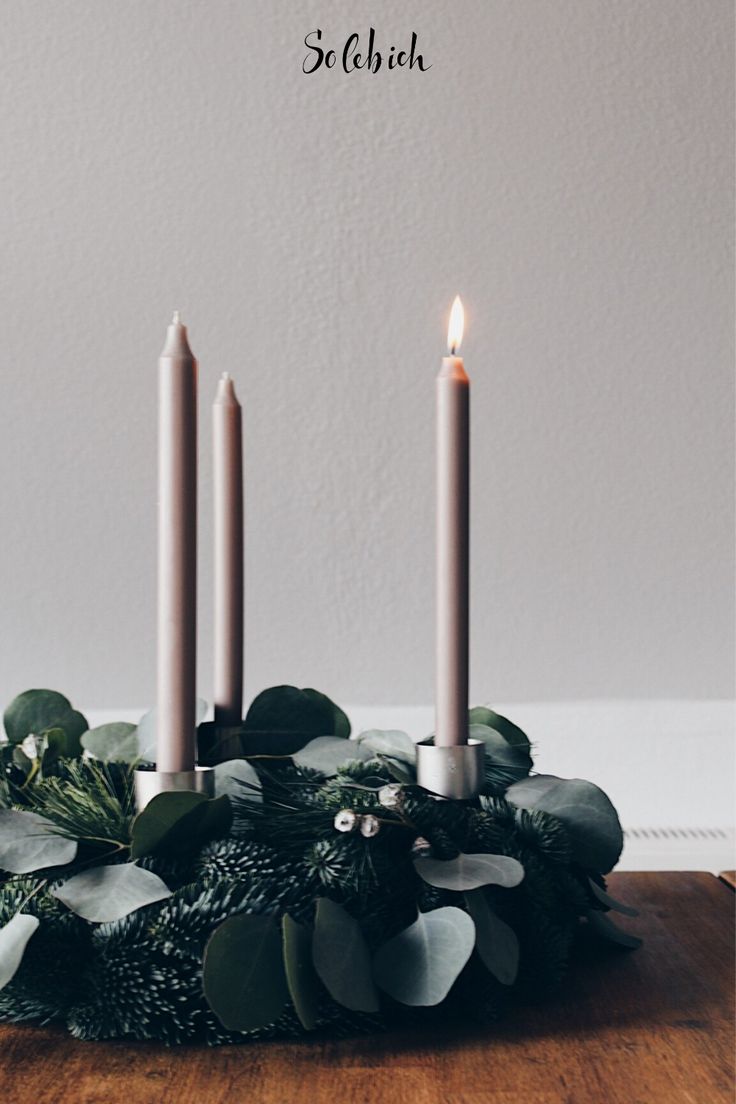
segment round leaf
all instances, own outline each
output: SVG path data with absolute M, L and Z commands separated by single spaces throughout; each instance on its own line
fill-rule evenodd
M 205 996 L 212 1010 L 226 1029 L 234 1031 L 248 1031 L 268 1026 L 277 1020 L 286 1006 L 289 995 L 282 955 L 282 939 L 279 923 L 271 916 L 249 914 L 229 917 L 215 930 L 206 945 L 203 964 L 203 984 Z
M 70 702 L 60 693 L 45 689 L 27 690 L 15 698 L 6 709 L 3 717 L 6 734 L 11 743 L 20 744 L 30 734 L 40 735 L 48 728 L 59 728 L 64 731 L 66 738 L 65 755 L 72 756 L 80 754 L 79 736 L 88 729 L 88 724 L 82 714 L 73 709 Z
M 524 874 L 523 866 L 517 860 L 507 856 L 481 853 L 475 854 L 461 854 L 451 860 L 439 860 L 419 855 L 414 861 L 414 867 L 423 880 L 436 887 L 462 892 L 492 884 L 510 888 L 516 886 L 522 881 Z
M 218 797 L 225 796 L 244 799 L 257 802 L 262 802 L 262 786 L 257 773 L 251 764 L 243 759 L 233 759 L 219 763 L 214 767 L 215 775 L 215 790 Z
M 350 721 L 344 711 L 325 695 L 318 691 L 306 687 L 302 692 L 311 701 L 320 703 L 328 708 L 332 715 L 332 726 L 330 730 L 337 738 L 347 739 L 350 737 L 351 729 Z
M 315 736 L 335 734 L 335 715 L 332 704 L 325 696 L 312 691 L 304 691 L 292 686 L 285 685 L 267 689 L 259 694 L 252 703 L 245 718 L 244 726 L 247 731 L 301 733 Z
M 0 928 L 0 991 L 12 980 L 19 967 L 26 947 L 31 937 L 39 926 L 39 919 L 33 916 L 18 913 L 6 924 Z
M 530 741 L 526 734 L 512 722 L 503 716 L 498 714 L 489 708 L 482 706 L 469 709 L 469 724 L 474 725 L 481 725 L 493 729 L 505 738 L 507 743 L 516 746 L 530 748 Z
M 137 726 L 138 751 L 137 756 L 139 760 L 152 763 L 156 761 L 156 742 L 157 708 L 153 707 L 144 714 L 140 719 Z M 203 699 L 197 698 L 195 702 L 195 725 L 199 725 L 203 720 L 208 708 L 208 703 Z
M 115 762 L 132 763 L 140 759 L 138 749 L 139 745 L 136 725 L 124 722 L 115 722 L 99 726 L 84 733 L 81 738 L 81 746 L 95 758 L 104 762 Z
M 454 907 L 444 907 L 419 915 L 415 922 L 381 947 L 374 957 L 373 974 L 377 985 L 396 1000 L 404 1004 L 414 1006 L 434 1006 L 443 1001 L 471 955 L 475 941 L 475 926 L 470 916 L 462 910 Z
M 578 779 L 563 779 L 548 775 L 538 775 L 512 785 L 506 793 L 507 800 L 518 807 L 530 810 L 538 809 L 558 818 L 567 828 L 575 860 L 583 867 L 603 873 L 610 871 L 620 856 L 623 845 L 623 834 L 616 810 L 605 793 L 592 783 Z
M 152 872 L 141 868 L 132 862 L 110 866 L 102 866 L 81 872 L 60 885 L 53 887 L 51 893 L 65 904 L 72 912 L 91 922 L 99 923 L 117 920 L 144 906 L 171 896 L 171 892 L 161 878 Z
M 320 898 L 317 903 L 312 946 L 312 954 L 315 970 L 334 1000 L 352 1011 L 378 1012 L 380 1007 L 379 999 L 371 975 L 370 954 L 358 922 L 341 906 L 327 898 Z
M 414 742 L 405 732 L 396 730 L 380 730 L 376 729 L 363 731 L 358 737 L 359 744 L 368 749 L 374 754 L 395 759 L 413 766 L 416 762 L 416 746 Z
M 319 994 L 320 990 L 319 981 L 313 966 L 311 948 L 312 938 L 310 930 L 285 913 L 282 920 L 283 959 L 289 993 L 297 1015 L 305 1030 L 313 1030 L 318 1024 Z
M 220 838 L 226 834 L 232 820 L 232 811 L 228 798 L 224 796 L 209 800 L 202 794 L 184 791 L 172 792 L 157 794 L 134 820 L 131 832 L 131 857 L 135 859 L 156 852 L 168 850 L 191 850 L 212 839 Z
M 489 782 L 504 788 L 521 779 L 526 778 L 533 764 L 528 745 L 510 743 L 501 733 L 487 726 L 472 723 L 469 727 L 469 737 L 483 741 L 485 754 L 485 773 Z
M 77 851 L 77 842 L 59 835 L 54 824 L 45 818 L 33 812 L 8 809 L 0 809 L 0 869 L 15 873 L 26 873 L 45 868 L 67 864 L 75 858 Z
M 366 760 L 371 757 L 371 753 L 356 741 L 330 736 L 316 737 L 292 756 L 294 763 L 299 766 L 316 770 L 328 776 L 335 774 L 340 766 L 352 760 Z
M 475 924 L 476 932 L 476 948 L 481 959 L 488 970 L 504 985 L 513 985 L 518 972 L 519 954 L 519 941 L 513 929 L 498 917 L 489 905 L 486 894 L 481 888 L 465 893 L 466 906 Z

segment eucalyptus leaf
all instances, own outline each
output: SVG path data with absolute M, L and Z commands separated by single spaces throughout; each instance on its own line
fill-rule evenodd
M 312 690 L 301 690 L 292 686 L 285 685 L 270 688 L 262 692 L 255 698 L 247 712 L 244 723 L 246 731 L 298 734 L 317 736 L 337 735 L 336 728 L 340 727 L 333 703 L 325 696 Z
M 613 898 L 594 881 L 592 879 L 588 879 L 589 888 L 595 897 L 602 903 L 612 910 L 631 917 L 635 917 L 639 915 L 638 910 L 630 906 L 624 905 Z
M 89 728 L 87 722 L 83 715 L 74 709 L 68 699 L 58 692 L 44 689 L 27 690 L 15 698 L 6 709 L 3 717 L 5 730 L 10 743 L 21 744 L 29 734 L 40 735 L 50 728 L 58 728 L 64 731 L 65 737 L 64 755 L 71 757 L 80 754 L 79 736 Z
M 358 739 L 360 745 L 370 750 L 373 754 L 392 758 L 413 766 L 416 762 L 416 746 L 414 742 L 405 732 L 396 730 L 381 730 L 376 729 L 365 731 L 359 734 Z
M 373 959 L 373 973 L 376 984 L 396 1000 L 409 1006 L 433 1006 L 442 1002 L 469 959 L 475 943 L 475 925 L 470 916 L 461 909 L 449 906 L 419 914 L 415 922 L 381 947 Z
M 14 766 L 21 770 L 27 777 L 33 767 L 33 761 L 26 753 L 21 746 L 16 745 L 11 747 L 11 760 Z
M 112 762 L 135 763 L 139 758 L 139 743 L 137 726 L 126 722 L 114 722 L 99 726 L 89 730 L 82 735 L 81 740 L 82 747 L 95 758 L 104 762 Z
M 39 921 L 37 917 L 20 913 L 16 913 L 9 922 L 0 928 L 0 991 L 12 980 L 20 965 L 28 942 L 39 926 Z
M 134 859 L 161 851 L 194 850 L 210 840 L 226 835 L 232 821 L 232 810 L 227 796 L 210 799 L 199 793 L 170 791 L 156 795 L 138 815 L 133 822 L 131 833 L 131 857 Z
M 68 755 L 69 742 L 66 734 L 63 729 L 55 727 L 45 730 L 40 740 L 40 750 L 44 775 L 48 775 L 50 770 L 59 759 Z M 80 742 L 80 754 L 81 752 L 81 740 Z
M 350 722 L 345 712 L 328 697 L 322 693 L 310 688 L 306 688 L 301 691 L 310 701 L 320 704 L 331 711 L 332 717 L 332 726 L 331 731 L 337 738 L 348 739 L 351 733 L 351 727 Z
M 623 845 L 623 834 L 616 810 L 605 793 L 592 783 L 578 779 L 563 779 L 549 775 L 536 775 L 510 786 L 505 798 L 517 807 L 529 810 L 540 810 L 558 818 L 567 829 L 575 861 L 585 868 L 603 873 L 610 871 L 620 857 Z
M 462 892 L 493 884 L 508 888 L 518 885 L 524 877 L 523 865 L 515 859 L 507 856 L 481 853 L 471 854 L 462 853 L 452 859 L 441 860 L 419 855 L 414 860 L 414 868 L 423 880 L 436 887 Z
M 292 756 L 294 763 L 300 767 L 316 770 L 327 776 L 335 775 L 339 767 L 350 761 L 357 760 L 366 760 L 371 758 L 370 751 L 357 741 L 331 736 L 322 736 L 314 739 Z
M 478 739 L 483 742 L 485 755 L 484 768 L 487 781 L 492 788 L 504 790 L 513 783 L 527 777 L 533 765 L 528 745 L 509 743 L 501 733 L 485 725 L 471 724 L 469 728 L 469 736 L 473 739 Z
M 370 953 L 358 922 L 340 905 L 327 898 L 320 898 L 317 902 L 314 932 L 312 942 L 312 957 L 316 972 L 334 1000 L 350 1010 L 374 1013 L 379 1011 L 380 1003 L 371 975 Z
M 252 802 L 262 802 L 262 784 L 254 767 L 244 759 L 233 759 L 219 763 L 214 767 L 215 777 L 215 790 L 219 798 L 224 795 L 233 798 L 247 799 Z
M 491 907 L 483 889 L 479 888 L 465 893 L 465 902 L 476 927 L 476 947 L 479 955 L 485 966 L 497 979 L 500 983 L 508 986 L 513 984 L 518 973 L 519 955 L 519 943 L 517 935 L 511 927 L 498 917 Z
M 161 878 L 151 871 L 143 869 L 133 862 L 108 866 L 102 866 L 81 872 L 51 889 L 51 893 L 77 915 L 90 922 L 99 923 L 114 921 L 128 915 L 144 906 L 171 897 L 171 892 Z
M 59 835 L 54 823 L 34 812 L 0 808 L 0 869 L 15 873 L 27 873 L 48 867 L 65 865 L 72 861 L 77 853 L 77 842 Z
M 248 1031 L 269 1026 L 279 1018 L 288 1002 L 289 994 L 282 954 L 282 937 L 279 922 L 271 915 L 243 914 L 230 917 L 217 927 L 206 945 L 203 963 L 203 989 L 208 1004 L 225 1028 L 232 1031 Z
M 318 1023 L 320 984 L 312 962 L 312 935 L 309 929 L 285 913 L 282 918 L 282 943 L 284 967 L 289 993 L 297 1015 L 304 1029 L 308 1031 L 315 1029 Z
M 611 921 L 607 915 L 597 910 L 591 910 L 587 915 L 588 923 L 597 933 L 607 940 L 630 949 L 637 949 L 642 943 L 641 939 L 626 932 Z
M 153 707 L 144 714 L 140 719 L 137 726 L 137 759 L 152 763 L 156 761 L 156 748 L 157 708 Z M 195 727 L 203 721 L 208 709 L 208 704 L 204 699 L 199 698 L 195 699 Z
M 530 742 L 528 736 L 517 726 L 507 718 L 484 706 L 469 709 L 469 724 L 474 725 L 481 725 L 493 729 L 501 735 L 509 745 L 530 748 Z

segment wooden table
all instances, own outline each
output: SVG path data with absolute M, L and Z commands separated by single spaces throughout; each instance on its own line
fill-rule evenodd
M 733 1104 L 733 892 L 724 881 L 703 873 L 623 873 L 610 878 L 614 895 L 642 910 L 639 919 L 623 922 L 646 939 L 639 951 L 602 950 L 584 941 L 565 991 L 533 1007 L 517 1007 L 504 1022 L 492 1029 L 466 1031 L 433 1029 L 331 1042 L 274 1043 L 215 1048 L 166 1048 L 148 1043 L 84 1043 L 73 1040 L 60 1028 L 0 1026 L 0 1098 L 7 1104 L 337 1104 L 667 1104 Z

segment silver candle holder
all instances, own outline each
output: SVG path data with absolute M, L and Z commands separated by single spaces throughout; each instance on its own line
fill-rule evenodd
M 207 766 L 196 766 L 194 770 L 178 771 L 173 772 L 169 771 L 148 770 L 139 768 L 134 771 L 134 792 L 136 809 L 140 813 L 154 797 L 161 793 L 170 792 L 191 792 L 198 793 L 210 798 L 215 797 L 215 769 Z
M 417 782 L 423 788 L 444 798 L 466 800 L 473 798 L 481 792 L 484 779 L 484 743 L 480 740 L 470 738 L 466 744 L 446 746 L 434 744 L 434 738 L 417 744 Z

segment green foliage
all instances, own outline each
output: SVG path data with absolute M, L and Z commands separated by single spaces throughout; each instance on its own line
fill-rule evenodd
M 348 745 L 349 727 L 341 711 L 318 692 L 279 686 L 258 697 L 241 727 L 224 732 L 209 726 L 210 751 L 226 736 L 236 758 L 220 765 L 220 796 L 212 802 L 200 795 L 161 794 L 134 820 L 129 763 L 103 761 L 133 735 L 126 726 L 84 735 L 98 759 L 66 758 L 59 715 L 33 742 L 0 745 L 5 810 L 45 817 L 58 841 L 79 847 L 62 890 L 48 888 L 59 868 L 0 879 L 0 930 L 21 912 L 27 933 L 40 922 L 17 956 L 13 928 L 6 938 L 5 970 L 15 970 L 0 994 L 0 1019 L 61 1019 L 78 1038 L 151 1038 L 173 1043 L 194 1040 L 216 1043 L 301 1034 L 318 1028 L 342 1032 L 431 1015 L 437 1001 L 443 1014 L 495 1018 L 510 991 L 536 991 L 561 979 L 581 918 L 604 937 L 631 946 L 634 938 L 607 922 L 607 909 L 626 910 L 606 894 L 601 872 L 610 857 L 611 817 L 595 786 L 572 791 L 572 805 L 549 806 L 549 788 L 526 776 L 531 765 L 529 740 L 511 722 L 486 709 L 471 711 L 471 722 L 484 730 L 488 792 L 474 802 L 437 801 L 415 785 L 412 746 L 397 733 L 364 734 Z M 54 695 L 11 709 L 10 729 L 19 736 L 34 708 L 43 721 L 64 709 Z M 330 752 L 317 769 L 288 757 L 318 739 L 311 751 Z M 126 908 L 132 898 L 134 911 L 119 915 L 120 879 Z M 129 885 L 130 870 L 144 876 L 147 885 Z
M 54 823 L 61 834 L 70 839 L 76 839 L 104 850 L 127 847 L 130 841 L 130 833 L 133 814 L 133 796 L 131 778 L 128 770 L 92 760 L 75 759 L 64 761 L 58 775 L 40 780 L 24 797 L 34 810 Z
M 232 819 L 231 804 L 226 796 L 210 799 L 201 794 L 190 792 L 164 792 L 155 796 L 133 822 L 131 832 L 131 855 L 134 859 L 147 855 L 164 852 L 174 853 L 196 849 L 209 840 L 222 837 L 228 832 Z
M 619 859 L 623 845 L 623 834 L 616 811 L 606 794 L 592 783 L 578 779 L 563 779 L 548 775 L 538 775 L 511 786 L 507 794 L 508 800 L 518 807 L 530 810 L 537 810 L 556 817 L 567 829 L 575 860 L 585 868 L 603 873 L 609 872 Z
M 214 932 L 206 945 L 203 964 L 203 988 L 208 1004 L 225 1028 L 234 1031 L 249 1031 L 269 1026 L 279 1019 L 285 1008 L 289 995 L 282 953 L 282 939 L 280 927 L 272 916 L 255 914 L 230 916 Z
M 54 729 L 57 741 L 57 748 L 64 756 L 73 756 L 81 754 L 80 736 L 89 728 L 82 714 L 73 709 L 70 702 L 58 692 L 40 689 L 26 691 L 15 698 L 6 709 L 3 718 L 6 733 L 11 744 L 21 744 L 30 734 L 39 737 Z

